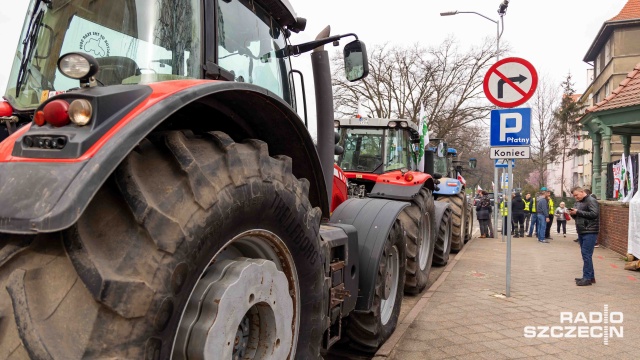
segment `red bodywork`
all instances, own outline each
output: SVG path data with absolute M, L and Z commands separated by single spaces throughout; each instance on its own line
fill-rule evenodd
M 175 80 L 148 84 L 152 89 L 152 93 L 141 103 L 115 125 L 99 140 L 81 156 L 75 159 L 53 159 L 29 158 L 15 157 L 11 155 L 16 140 L 20 138 L 33 124 L 24 126 L 13 134 L 0 144 L 0 162 L 79 162 L 84 161 L 94 156 L 99 149 L 103 146 L 124 126 L 146 110 L 162 100 L 185 89 L 205 83 L 213 81 L 211 80 Z
M 401 186 L 412 186 L 426 182 L 431 176 L 425 173 L 413 171 L 408 171 L 403 175 L 399 169 L 381 174 L 350 172 L 345 172 L 347 178 L 350 179 L 364 180 L 371 181 L 375 183 L 384 183 Z M 407 175 L 414 177 L 409 182 L 407 179 Z
M 343 202 L 348 199 L 347 177 L 341 168 L 336 164 L 334 164 L 334 172 L 331 203 L 330 210 L 331 213 Z

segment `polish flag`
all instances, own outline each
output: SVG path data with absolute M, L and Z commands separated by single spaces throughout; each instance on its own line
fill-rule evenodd
M 462 175 L 458 172 L 457 173 L 457 178 L 462 184 L 466 186 L 466 181 Z

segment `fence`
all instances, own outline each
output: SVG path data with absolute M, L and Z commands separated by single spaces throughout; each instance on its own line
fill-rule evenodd
M 614 184 L 613 167 L 621 162 L 621 160 L 619 160 L 608 164 L 607 170 L 606 187 L 606 198 L 612 200 L 618 200 L 613 198 L 614 188 Z M 638 161 L 639 155 L 630 155 L 633 169 L 633 193 L 635 194 L 638 190 L 639 165 Z M 625 187 L 625 191 L 627 190 Z

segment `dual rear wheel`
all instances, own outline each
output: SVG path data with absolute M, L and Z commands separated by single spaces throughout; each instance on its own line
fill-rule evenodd
M 77 223 L 62 233 L 25 236 L 0 234 L 0 358 L 19 359 L 142 358 L 146 359 L 319 358 L 326 309 L 320 243 L 318 232 L 321 210 L 311 207 L 308 198 L 309 183 L 292 176 L 290 158 L 282 156 L 270 157 L 265 143 L 254 139 L 237 144 L 228 135 L 218 132 L 198 136 L 173 130 L 144 141 L 126 159 L 96 195 Z

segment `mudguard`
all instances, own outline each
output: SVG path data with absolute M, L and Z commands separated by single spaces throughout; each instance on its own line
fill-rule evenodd
M 12 154 L 15 146 L 29 130 L 29 126 L 24 127 L 0 144 L 0 232 L 27 234 L 31 233 L 60 231 L 75 223 L 97 191 L 120 163 L 134 148 L 142 140 L 157 127 L 189 128 L 189 123 L 207 131 L 216 130 L 228 131 L 238 141 L 246 138 L 255 138 L 268 142 L 270 155 L 280 154 L 290 156 L 293 160 L 293 173 L 299 178 L 307 178 L 310 182 L 309 198 L 313 206 L 319 206 L 325 217 L 329 217 L 328 197 L 321 166 L 311 137 L 300 118 L 282 99 L 265 89 L 251 84 L 205 80 L 180 80 L 149 84 L 152 93 L 130 112 L 124 116 L 89 149 L 79 157 L 72 159 L 39 159 L 19 157 Z M 179 111 L 182 116 L 178 119 L 186 123 L 164 122 Z M 90 96 L 94 88 L 78 91 L 83 96 Z
M 436 229 L 438 229 L 440 225 L 439 225 L 442 220 L 444 214 L 450 207 L 449 203 L 439 201 L 435 201 L 434 203 L 435 207 L 435 219 Z
M 440 179 L 439 189 L 433 192 L 437 195 L 456 195 L 462 191 L 462 183 L 458 179 L 450 178 L 446 178 L 444 177 Z
M 331 223 L 347 224 L 352 225 L 357 229 L 358 237 L 359 279 L 359 292 L 355 310 L 369 310 L 372 306 L 378 267 L 386 239 L 394 222 L 402 210 L 411 204 L 404 202 L 382 199 L 362 199 L 352 198 L 342 203 L 333 213 Z
M 420 189 L 424 186 L 423 184 L 405 185 L 402 186 L 393 184 L 381 183 L 376 183 L 373 188 L 369 196 L 373 198 L 381 198 L 399 200 L 406 201 L 410 201 L 419 193 Z

